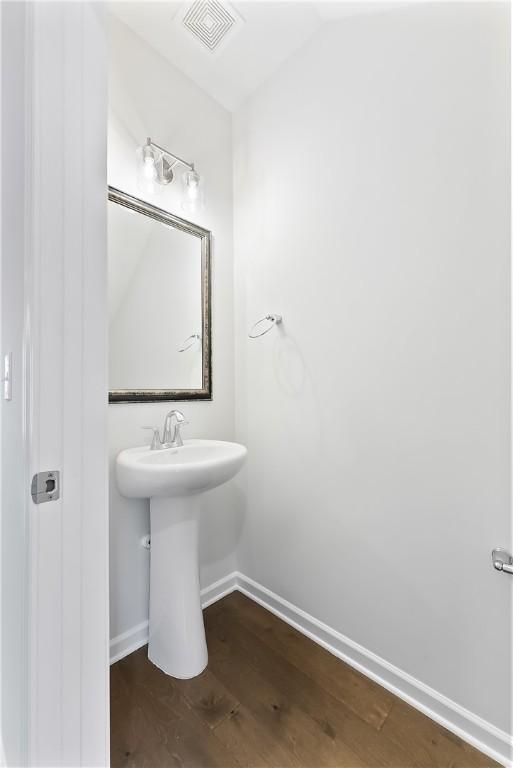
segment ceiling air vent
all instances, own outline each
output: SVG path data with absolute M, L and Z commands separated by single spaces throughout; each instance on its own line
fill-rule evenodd
M 217 53 L 226 43 L 243 22 L 242 18 L 229 3 L 218 0 L 196 0 L 191 4 L 185 6 L 181 20 L 184 27 L 207 49 L 212 53 Z

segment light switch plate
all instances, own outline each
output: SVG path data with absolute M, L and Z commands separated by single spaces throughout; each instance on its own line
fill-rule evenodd
M 3 392 L 4 400 L 9 401 L 12 399 L 12 353 L 8 353 L 4 355 L 3 376 Z

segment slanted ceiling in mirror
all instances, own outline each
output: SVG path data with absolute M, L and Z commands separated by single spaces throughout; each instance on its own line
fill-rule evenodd
M 109 187 L 108 236 L 109 302 L 109 401 L 113 403 L 212 399 L 211 350 L 211 232 L 203 228 L 112 187 Z

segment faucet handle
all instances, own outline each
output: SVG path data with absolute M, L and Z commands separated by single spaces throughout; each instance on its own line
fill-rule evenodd
M 150 450 L 157 450 L 162 447 L 162 443 L 160 437 L 160 432 L 158 427 L 148 426 L 143 426 L 140 428 L 147 430 L 153 430 L 153 436 L 150 448 Z

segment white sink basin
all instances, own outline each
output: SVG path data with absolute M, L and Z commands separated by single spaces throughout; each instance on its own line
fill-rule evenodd
M 169 497 L 200 493 L 211 489 L 231 479 L 243 465 L 247 451 L 245 447 L 236 443 L 208 440 L 186 440 L 182 447 L 151 451 L 148 446 L 124 450 L 117 456 L 117 476 L 119 488 L 123 495 L 134 498 Z
M 148 446 L 123 450 L 116 459 L 117 480 L 120 492 L 127 497 L 150 499 L 151 542 L 149 632 L 148 658 L 170 676 L 181 678 L 191 678 L 201 673 L 206 666 L 208 659 L 201 604 L 198 562 L 198 531 L 202 494 L 234 477 L 243 465 L 247 451 L 245 447 L 235 443 L 206 440 L 186 440 L 182 447 L 151 451 Z

